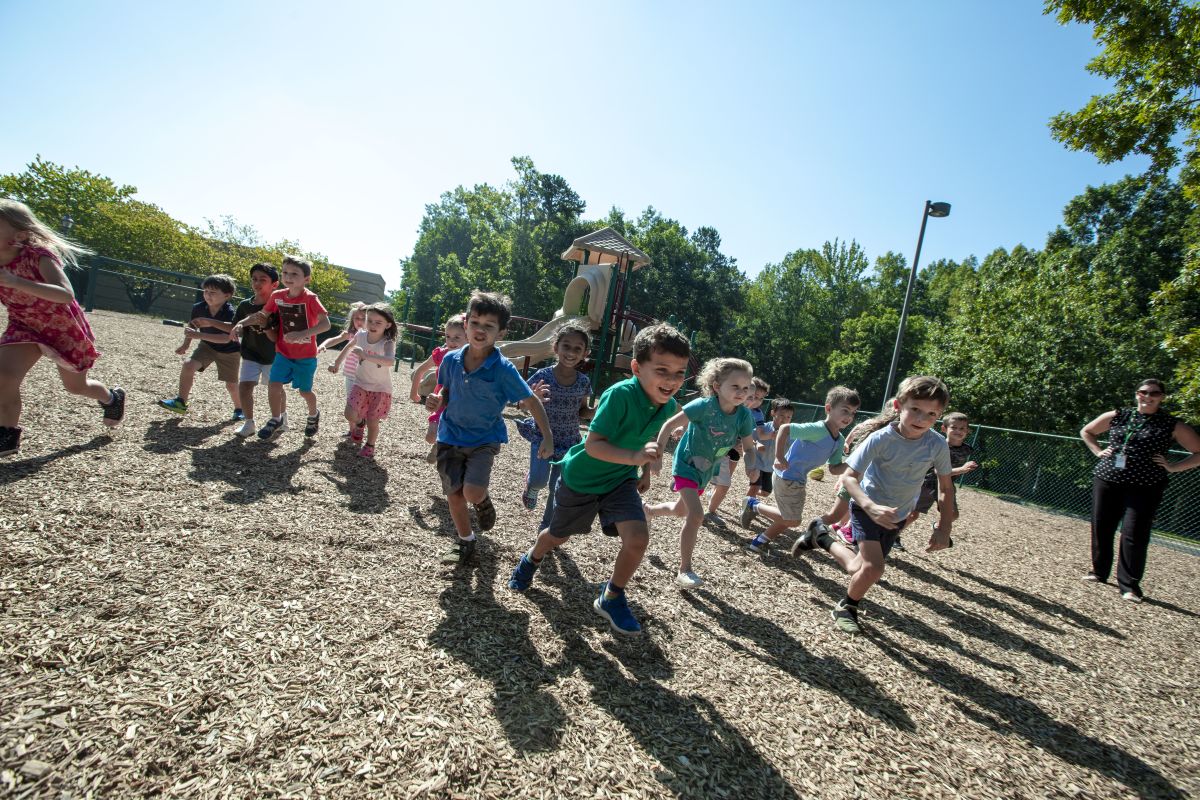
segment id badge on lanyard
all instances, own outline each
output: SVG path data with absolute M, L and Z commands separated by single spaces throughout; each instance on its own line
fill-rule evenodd
M 1120 470 L 1126 468 L 1126 455 L 1124 452 L 1120 452 L 1115 455 L 1114 464 L 1115 469 Z

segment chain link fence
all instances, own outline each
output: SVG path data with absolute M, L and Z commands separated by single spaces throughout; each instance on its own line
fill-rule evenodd
M 1036 505 L 1086 519 L 1090 518 L 1092 503 L 1092 471 L 1096 460 L 1079 438 L 998 428 L 972 424 L 968 444 L 975 448 L 975 459 L 981 468 L 958 478 L 958 485 L 987 492 L 1006 500 Z M 1168 486 L 1155 518 L 1155 533 L 1165 533 L 1200 543 L 1200 468 L 1170 476 Z M 810 422 L 824 419 L 824 407 L 794 402 L 794 422 Z M 1168 459 L 1177 460 L 1188 455 L 1185 451 L 1172 450 Z M 859 412 L 854 424 L 873 417 L 873 413 Z

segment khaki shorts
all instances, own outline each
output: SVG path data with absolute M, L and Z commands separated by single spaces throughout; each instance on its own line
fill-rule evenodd
M 782 517 L 786 520 L 798 522 L 803 519 L 806 494 L 806 481 L 794 481 L 782 478 L 776 477 L 773 482 L 775 504 L 778 508 Z
M 240 351 L 220 352 L 216 350 L 207 342 L 202 341 L 196 347 L 189 358 L 199 364 L 199 371 L 202 371 L 215 361 L 217 365 L 217 376 L 220 381 L 227 383 L 237 383 L 239 379 L 239 371 L 241 359 Z
M 710 483 L 713 486 L 719 486 L 730 487 L 732 480 L 732 463 L 726 455 L 721 461 L 721 466 L 719 472 L 711 478 Z

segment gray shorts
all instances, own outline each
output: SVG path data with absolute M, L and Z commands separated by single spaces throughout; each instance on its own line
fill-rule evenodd
M 272 364 L 262 364 L 251 360 L 247 358 L 242 358 L 239 375 L 239 382 L 244 383 L 248 382 L 265 385 L 269 383 L 269 376 Z
M 488 488 L 494 459 L 500 450 L 500 443 L 490 443 L 473 447 L 461 447 L 439 442 L 437 446 L 436 462 L 444 493 L 448 496 L 460 490 L 466 484 Z
M 550 535 L 556 538 L 566 538 L 572 535 L 590 532 L 595 518 L 599 515 L 602 532 L 606 535 L 617 536 L 616 523 L 631 521 L 646 522 L 641 497 L 637 491 L 637 480 L 632 478 L 626 480 L 605 494 L 588 494 L 576 492 L 566 485 L 560 477 L 555 487 L 555 507 L 548 527 Z

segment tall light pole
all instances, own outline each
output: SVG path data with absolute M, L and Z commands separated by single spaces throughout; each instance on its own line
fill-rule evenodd
M 917 272 L 928 217 L 943 218 L 950 214 L 951 204 L 944 202 L 932 202 L 927 200 L 924 207 L 916 251 L 911 267 L 901 313 L 895 346 L 883 396 L 884 404 L 891 397 L 905 332 L 907 316 L 912 292 Z

